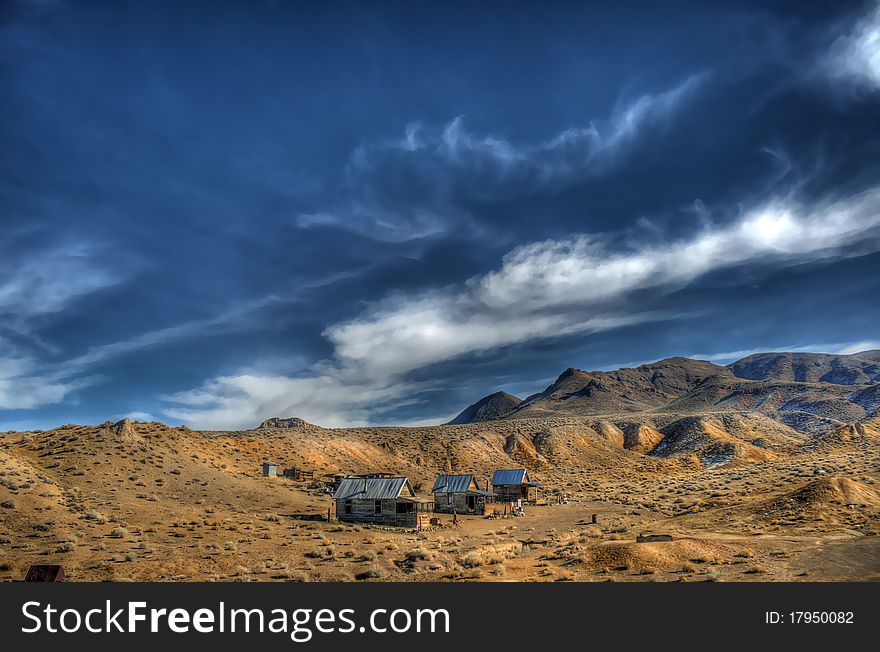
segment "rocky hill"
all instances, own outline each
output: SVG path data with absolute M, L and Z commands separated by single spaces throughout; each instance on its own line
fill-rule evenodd
M 298 417 L 284 418 L 278 417 L 274 417 L 266 420 L 260 424 L 259 429 L 280 429 L 303 430 L 312 430 L 320 427 L 310 423 Z
M 515 409 L 523 400 L 504 391 L 500 391 L 483 398 L 468 407 L 448 423 L 451 425 L 483 422 L 503 417 Z

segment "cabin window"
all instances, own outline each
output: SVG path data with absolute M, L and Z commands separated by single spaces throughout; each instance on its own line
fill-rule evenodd
M 382 504 L 381 500 L 376 500 L 375 503 L 374 507 L 374 511 L 377 515 L 382 513 Z
M 344 504 L 344 513 L 347 514 L 351 514 L 352 512 L 352 504 L 351 500 L 346 500 Z
M 408 502 L 397 502 L 396 505 L 396 513 L 400 514 L 407 513 L 411 513 L 413 510 L 413 504 Z

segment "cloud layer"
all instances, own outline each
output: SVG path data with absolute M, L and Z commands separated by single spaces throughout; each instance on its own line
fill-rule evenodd
M 665 295 L 715 271 L 755 262 L 781 266 L 846 256 L 848 248 L 856 246 L 860 254 L 880 250 L 880 190 L 874 189 L 852 197 L 802 205 L 793 198 L 775 199 L 745 212 L 737 221 L 721 226 L 706 226 L 692 237 L 670 242 L 632 242 L 623 250 L 614 247 L 607 238 L 583 235 L 569 239 L 539 242 L 519 247 L 507 254 L 496 270 L 440 292 L 384 300 L 356 318 L 330 327 L 324 333 L 334 346 L 334 358 L 316 366 L 311 376 L 300 378 L 242 376 L 220 378 L 195 391 L 178 394 L 170 398 L 183 407 L 169 411 L 170 416 L 213 427 L 240 427 L 274 414 L 297 414 L 328 424 L 363 422 L 384 403 L 403 398 L 413 389 L 404 381 L 410 372 L 462 356 L 539 339 L 598 332 L 667 316 L 641 310 L 626 301 L 636 292 Z

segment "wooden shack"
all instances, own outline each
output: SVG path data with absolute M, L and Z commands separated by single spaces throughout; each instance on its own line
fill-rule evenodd
M 341 521 L 389 525 L 403 527 L 420 527 L 422 520 L 428 519 L 433 506 L 433 501 L 416 497 L 413 487 L 406 477 L 345 477 L 339 483 L 334 494 L 336 506 L 337 519 Z
M 315 480 L 314 471 L 308 471 L 296 468 L 285 468 L 282 473 L 283 477 L 293 480 L 306 482 Z
M 447 474 L 438 476 L 432 489 L 434 500 L 434 511 L 438 513 L 447 513 L 483 515 L 486 510 L 486 503 L 496 496 L 493 492 L 479 489 L 472 474 Z
M 265 460 L 262 464 L 262 475 L 265 477 L 277 477 L 277 464 Z
M 536 503 L 540 498 L 543 485 L 539 483 L 531 482 L 527 469 L 496 470 L 492 479 L 492 488 L 498 502 L 513 503 L 519 504 L 524 503 Z

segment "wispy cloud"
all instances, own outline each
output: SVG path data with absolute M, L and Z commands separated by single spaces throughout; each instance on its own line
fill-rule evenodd
M 497 134 L 478 133 L 469 129 L 462 115 L 439 128 L 416 122 L 406 126 L 404 137 L 363 144 L 354 151 L 346 167 L 344 182 L 332 192 L 339 198 L 335 205 L 297 215 L 296 222 L 300 228 L 333 227 L 355 231 L 382 240 L 403 241 L 435 235 L 455 226 L 460 227 L 463 210 L 457 203 L 463 198 L 514 197 L 536 192 L 561 188 L 590 176 L 599 175 L 620 161 L 646 134 L 663 132 L 683 103 L 691 97 L 706 78 L 706 73 L 688 78 L 673 88 L 655 94 L 645 94 L 615 107 L 608 118 L 565 129 L 538 143 L 518 143 Z
M 880 250 L 880 188 L 856 196 L 804 205 L 791 197 L 770 200 L 747 211 L 731 223 L 720 226 L 707 225 L 687 239 L 670 242 L 634 242 L 625 250 L 615 249 L 606 238 L 587 236 L 534 243 L 511 250 L 496 270 L 440 292 L 386 299 L 356 318 L 330 327 L 324 333 L 334 346 L 334 358 L 314 367 L 312 376 L 297 378 L 241 376 L 218 379 L 193 392 L 173 396 L 182 407 L 167 413 L 200 425 L 239 426 L 273 414 L 303 413 L 341 423 L 366 421 L 379 404 L 409 396 L 413 388 L 404 380 L 410 372 L 457 357 L 539 339 L 603 331 L 668 316 L 630 308 L 625 300 L 638 291 L 662 296 L 714 271 L 760 261 L 781 266 L 848 255 L 845 248 L 858 245 L 860 253 Z
M 36 317 L 61 311 L 77 298 L 120 282 L 121 277 L 97 263 L 95 251 L 82 245 L 72 245 L 60 248 L 30 253 L 25 259 L 8 259 L 6 269 L 0 271 L 0 317 L 7 321 L 21 322 Z
M 34 331 L 34 325 L 40 318 L 63 311 L 80 298 L 121 282 L 124 278 L 123 274 L 114 275 L 101 264 L 93 249 L 80 245 L 70 245 L 63 248 L 32 252 L 25 258 L 9 257 L 0 273 L 0 315 L 7 333 L 14 333 L 17 338 L 27 341 L 31 346 L 23 346 L 7 337 L 0 337 L 0 409 L 32 409 L 42 405 L 59 403 L 73 391 L 91 383 L 94 379 L 86 376 L 77 378 L 41 363 L 31 350 L 35 344 L 40 350 L 54 352 L 53 347 L 45 343 Z
M 880 349 L 880 341 L 864 340 L 853 342 L 821 343 L 801 344 L 781 344 L 774 346 L 753 348 L 730 351 L 707 353 L 688 353 L 686 357 L 705 360 L 721 364 L 729 363 L 751 355 L 763 353 L 788 352 L 799 352 L 822 353 L 842 355 L 849 355 L 875 349 Z

